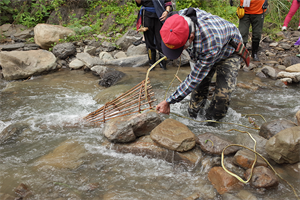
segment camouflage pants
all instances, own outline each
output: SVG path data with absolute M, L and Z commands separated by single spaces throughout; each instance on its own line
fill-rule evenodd
M 235 88 L 236 87 L 238 71 L 240 67 L 240 59 L 238 55 L 234 54 L 234 55 L 230 57 L 223 61 L 216 63 L 212 68 L 208 74 L 196 87 L 191 94 L 191 98 L 189 103 L 189 107 L 188 111 L 191 117 L 196 118 L 199 111 L 204 108 L 206 101 L 208 97 L 209 90 L 209 86 L 213 77 L 216 71 L 216 84 L 214 94 L 211 102 L 205 113 L 206 119 L 212 119 L 219 120 L 223 118 L 226 114 L 230 103 L 231 95 Z

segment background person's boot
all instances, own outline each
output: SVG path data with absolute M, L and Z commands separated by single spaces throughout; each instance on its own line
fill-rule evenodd
M 254 61 L 260 61 L 258 55 L 259 42 L 252 42 L 252 57 Z
M 148 56 L 150 68 L 156 61 L 156 50 L 154 50 L 148 49 Z
M 163 68 L 164 70 L 168 69 L 166 67 L 166 61 L 164 58 L 159 64 L 161 68 Z M 159 59 L 163 58 L 164 56 L 160 51 L 159 54 Z

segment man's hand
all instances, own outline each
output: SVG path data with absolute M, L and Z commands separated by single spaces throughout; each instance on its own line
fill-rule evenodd
M 170 104 L 165 100 L 161 102 L 156 106 L 156 110 L 158 111 L 158 113 L 168 114 L 169 116 L 170 110 Z

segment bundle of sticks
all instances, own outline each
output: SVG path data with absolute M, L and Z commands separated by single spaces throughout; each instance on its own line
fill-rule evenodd
M 147 84 L 145 80 L 144 80 L 126 92 L 110 102 L 108 102 L 103 106 L 97 110 L 87 115 L 84 119 L 90 122 L 95 123 L 104 123 L 109 120 L 114 118 L 132 114 L 135 113 L 139 113 L 145 110 L 153 109 L 152 103 L 156 101 L 156 99 L 150 99 L 155 95 L 150 84 L 150 80 L 147 78 Z

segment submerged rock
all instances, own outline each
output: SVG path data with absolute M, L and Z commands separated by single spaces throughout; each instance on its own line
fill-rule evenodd
M 12 141 L 23 132 L 23 130 L 30 126 L 26 123 L 18 122 L 20 123 L 15 123 L 10 125 L 3 130 L 0 134 L 0 145 L 8 142 Z
M 50 169 L 54 168 L 61 169 L 70 169 L 72 170 L 78 168 L 83 162 L 82 157 L 86 156 L 87 152 L 83 144 L 81 144 L 77 141 L 73 140 L 68 140 L 64 142 L 63 142 L 56 148 L 53 151 L 46 155 L 38 159 L 35 163 L 36 163 L 35 168 L 38 169 Z

